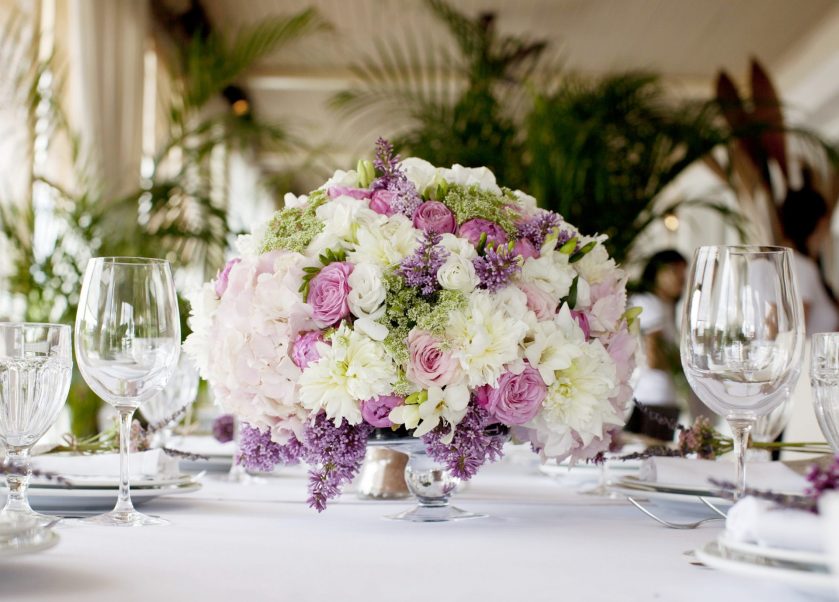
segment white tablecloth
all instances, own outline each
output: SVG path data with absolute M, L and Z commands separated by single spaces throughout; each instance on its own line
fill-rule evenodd
M 716 537 L 722 525 L 681 532 L 661 527 L 624 502 L 577 495 L 577 485 L 566 484 L 513 464 L 488 465 L 455 500 L 459 507 L 490 514 L 492 518 L 444 524 L 417 524 L 384 520 L 382 516 L 408 507 L 408 502 L 365 502 L 348 493 L 320 515 L 305 506 L 305 479 L 299 468 L 284 476 L 269 477 L 263 485 L 238 486 L 205 477 L 205 487 L 195 494 L 157 499 L 142 508 L 170 519 L 169 526 L 129 529 L 70 525 L 58 527 L 62 539 L 56 548 L 37 555 L 0 561 L 0 600 L 113 602 L 166 600 L 211 602 L 302 601 L 316 600 L 475 601 L 505 600 L 571 602 L 694 601 L 751 599 L 767 602 L 809 599 L 803 595 L 775 584 L 731 576 L 693 564 L 684 553 Z M 696 516 L 707 514 L 697 505 Z M 689 513 L 673 518 L 688 520 Z

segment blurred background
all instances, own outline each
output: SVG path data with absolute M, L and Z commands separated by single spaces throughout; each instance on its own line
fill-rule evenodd
M 287 192 L 304 193 L 317 186 L 336 169 L 352 169 L 359 158 L 370 158 L 377 137 L 390 138 L 404 156 L 415 155 L 440 165 L 489 166 L 504 185 L 525 190 L 587 232 L 608 233 L 610 251 L 632 272 L 638 294 L 655 293 L 643 277 L 650 258 L 665 249 L 690 257 L 696 245 L 729 243 L 790 244 L 802 238 L 790 230 L 790 216 L 799 214 L 790 192 L 815 194 L 825 202 L 824 233 L 797 250 L 811 257 L 830 303 L 839 280 L 839 264 L 832 215 L 839 188 L 835 139 L 839 132 L 839 5 L 833 0 L 450 0 L 0 0 L 0 315 L 4 319 L 72 323 L 86 259 L 104 254 L 165 257 L 175 265 L 178 288 L 183 295 L 218 272 L 238 235 L 271 216 Z M 69 400 L 73 430 L 80 435 L 96 432 L 99 401 L 77 377 Z M 689 395 L 679 387 L 674 401 L 686 408 Z

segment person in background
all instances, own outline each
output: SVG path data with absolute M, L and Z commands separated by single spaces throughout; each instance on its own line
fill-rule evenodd
M 646 366 L 642 368 L 635 392 L 635 397 L 641 404 L 655 406 L 654 412 L 676 420 L 679 412 L 677 385 L 677 376 L 681 374 L 681 364 L 679 356 L 679 334 L 676 313 L 676 306 L 683 292 L 686 277 L 687 261 L 677 250 L 669 249 L 657 252 L 649 258 L 640 278 L 632 287 L 633 291 L 628 304 L 643 308 L 639 320 L 645 347 Z M 629 429 L 663 439 L 672 438 L 672 432 L 664 433 L 636 410 L 629 423 Z
M 832 292 L 826 283 L 818 262 L 822 244 L 829 235 L 830 225 L 830 213 L 823 197 L 812 186 L 808 181 L 801 189 L 789 191 L 780 209 L 780 223 L 785 239 L 785 244 L 793 249 L 794 269 L 799 287 L 799 291 L 804 307 L 806 330 L 808 335 L 817 332 L 831 332 L 839 329 L 839 310 Z

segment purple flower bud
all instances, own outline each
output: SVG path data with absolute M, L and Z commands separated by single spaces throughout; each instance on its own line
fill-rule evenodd
M 392 206 L 393 202 L 397 199 L 398 195 L 396 192 L 385 189 L 378 189 L 373 192 L 369 206 L 374 212 L 387 216 L 392 216 L 397 212 Z
M 220 443 L 226 443 L 234 439 L 235 421 L 233 414 L 222 414 L 215 419 L 212 426 L 213 437 Z
M 215 291 L 218 297 L 221 298 L 226 290 L 228 285 L 229 274 L 232 268 L 242 260 L 239 258 L 235 258 L 228 261 L 218 276 L 215 283 Z

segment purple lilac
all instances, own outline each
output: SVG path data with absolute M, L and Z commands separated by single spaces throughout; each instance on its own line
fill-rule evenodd
M 508 246 L 500 246 L 486 249 L 484 255 L 474 259 L 473 263 L 482 287 L 490 291 L 495 292 L 507 286 L 512 277 L 520 270 L 519 255 L 509 250 Z
M 374 168 L 382 175 L 373 182 L 372 191 L 386 190 L 395 194 L 389 202 L 390 210 L 396 213 L 401 213 L 410 219 L 423 201 L 414 184 L 408 180 L 406 175 L 399 165 L 399 156 L 393 155 L 393 146 L 383 138 L 379 138 L 376 143 L 376 156 L 374 160 Z
M 397 272 L 403 276 L 408 286 L 419 288 L 422 295 L 430 295 L 440 287 L 437 279 L 437 273 L 448 257 L 448 250 L 438 246 L 442 237 L 438 232 L 426 231 L 421 243 L 414 254 L 403 259 Z
M 270 472 L 276 465 L 282 463 L 287 455 L 282 451 L 283 447 L 272 440 L 270 431 L 264 431 L 242 422 L 238 441 L 239 449 L 237 455 L 236 462 L 249 470 L 264 472 Z
M 226 443 L 234 439 L 235 431 L 235 417 L 231 414 L 222 414 L 215 419 L 212 426 L 212 432 L 215 439 L 221 443 Z
M 537 249 L 541 247 L 550 232 L 558 229 L 561 222 L 561 218 L 558 214 L 547 211 L 541 211 L 534 216 L 518 224 L 518 238 L 528 238 Z
M 817 499 L 825 492 L 839 489 L 839 456 L 836 456 L 831 464 L 827 467 L 823 468 L 817 464 L 813 465 L 806 476 L 807 480 L 810 484 L 805 493 Z
M 462 480 L 467 480 L 474 476 L 483 464 L 489 461 L 496 461 L 501 458 L 503 441 L 501 437 L 484 434 L 485 428 L 490 420 L 488 411 L 471 403 L 465 416 L 457 426 L 451 443 L 445 444 L 440 440 L 449 433 L 450 426 L 439 426 L 422 437 L 428 455 L 436 461 L 445 465 L 452 475 Z
M 394 146 L 386 139 L 379 137 L 375 143 L 376 151 L 374 162 L 374 167 L 376 171 L 382 173 L 383 177 L 393 177 L 400 173 L 399 163 L 400 157 L 394 154 Z
M 361 466 L 366 450 L 367 439 L 374 427 L 363 423 L 352 427 L 345 419 L 338 428 L 321 411 L 307 427 L 304 436 L 305 449 L 303 458 L 312 466 L 309 471 L 309 506 L 320 512 L 324 510 L 328 501 L 340 494 L 340 487 L 354 478 Z

